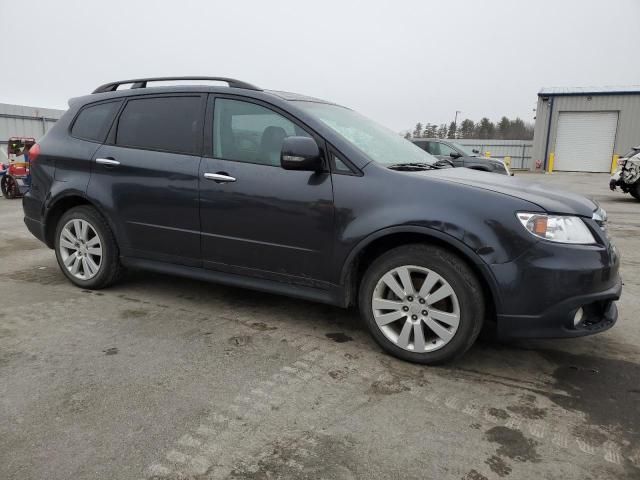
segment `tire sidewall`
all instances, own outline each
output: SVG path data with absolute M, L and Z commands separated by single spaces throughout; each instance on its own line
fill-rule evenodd
M 108 264 L 112 261 L 112 258 L 115 254 L 112 243 L 107 240 L 107 232 L 103 231 L 102 222 L 97 218 L 97 214 L 90 209 L 85 207 L 76 207 L 63 214 L 56 227 L 54 247 L 57 261 L 61 270 L 70 281 L 76 285 L 85 288 L 93 288 L 102 284 L 104 280 L 109 274 Z M 83 220 L 89 223 L 99 237 L 103 252 L 102 258 L 98 273 L 89 280 L 83 280 L 75 277 L 69 272 L 62 259 L 60 252 L 60 235 L 63 228 L 69 221 L 75 219 Z
M 414 252 L 406 248 L 399 248 L 384 255 L 372 264 L 365 274 L 360 290 L 359 303 L 361 315 L 369 330 L 376 341 L 383 349 L 395 356 L 413 362 L 435 364 L 448 361 L 461 355 L 473 344 L 480 330 L 484 317 L 484 303 L 480 287 L 472 273 L 460 259 L 439 248 L 414 248 Z M 402 349 L 387 338 L 378 326 L 373 315 L 372 298 L 375 287 L 382 276 L 389 271 L 404 265 L 414 265 L 428 268 L 441 276 L 451 285 L 458 299 L 460 314 L 460 322 L 453 339 L 442 347 L 432 352 L 416 353 Z

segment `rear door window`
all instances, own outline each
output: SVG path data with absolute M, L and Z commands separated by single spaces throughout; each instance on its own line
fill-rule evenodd
M 74 123 L 71 131 L 71 135 L 77 138 L 98 142 L 103 142 L 114 118 L 122 102 L 120 101 L 115 101 L 86 106 L 81 110 Z
M 197 154 L 199 149 L 199 142 L 202 132 L 201 123 L 202 101 L 201 96 L 181 96 L 179 97 L 155 97 L 129 100 L 119 118 L 116 134 L 115 143 L 120 146 L 189 154 Z

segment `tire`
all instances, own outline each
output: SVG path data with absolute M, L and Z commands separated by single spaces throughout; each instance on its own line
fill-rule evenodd
M 56 225 L 55 240 L 55 250 L 58 263 L 62 271 L 73 284 L 84 289 L 99 289 L 107 287 L 117 281 L 121 276 L 123 270 L 119 260 L 119 250 L 114 236 L 108 224 L 102 215 L 94 208 L 90 206 L 79 206 L 71 209 L 63 214 Z
M 438 364 L 450 361 L 464 354 L 473 344 L 481 331 L 485 314 L 485 303 L 482 288 L 477 278 L 464 261 L 444 248 L 423 244 L 411 244 L 390 250 L 375 260 L 366 271 L 359 287 L 359 307 L 361 315 L 375 341 L 387 352 L 403 360 L 423 364 Z M 406 289 L 407 277 L 404 270 L 408 272 L 412 286 Z M 405 298 L 401 300 L 397 293 L 399 287 Z M 395 278 L 396 283 L 393 290 L 390 286 Z M 413 295 L 406 294 L 413 287 Z M 374 309 L 374 301 L 378 308 Z
M 4 196 L 8 199 L 12 199 L 16 198 L 17 194 L 17 185 L 14 179 L 10 176 L 5 176 L 3 179 L 3 186 L 2 191 Z
M 640 201 L 640 180 L 633 185 L 629 191 L 629 192 L 635 199 Z

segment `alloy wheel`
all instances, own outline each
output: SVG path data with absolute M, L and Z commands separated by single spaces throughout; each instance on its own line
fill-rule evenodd
M 103 253 L 101 240 L 93 226 L 85 220 L 81 219 L 72 219 L 65 224 L 60 233 L 59 244 L 60 255 L 64 265 L 73 276 L 81 280 L 88 280 L 92 278 L 99 272 L 102 261 Z
M 427 268 L 413 265 L 405 265 L 393 269 L 384 274 L 377 283 L 373 292 L 372 307 L 375 322 L 386 338 L 402 349 L 417 353 L 431 352 L 440 349 L 454 338 L 460 321 L 460 308 L 458 298 L 452 286 L 439 274 Z

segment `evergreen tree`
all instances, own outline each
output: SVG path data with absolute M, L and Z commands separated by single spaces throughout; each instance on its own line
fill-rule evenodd
M 422 135 L 422 124 L 419 122 L 418 121 L 414 130 L 413 135 L 414 138 L 420 138 Z
M 517 118 L 511 122 L 511 128 L 509 134 L 509 139 L 521 139 L 525 138 L 527 134 L 526 129 L 525 123 L 519 118 Z
M 423 131 L 423 137 L 426 138 L 435 138 L 437 135 L 437 127 L 435 124 L 427 123 Z
M 491 139 L 495 138 L 495 125 L 487 118 L 484 116 L 476 126 L 476 138 L 485 139 Z
M 442 124 L 438 127 L 437 132 L 437 138 L 447 138 L 447 128 L 446 124 Z
M 501 139 L 511 139 L 510 135 L 512 127 L 511 121 L 505 116 L 503 116 L 497 126 L 498 134 Z
M 449 127 L 448 132 L 447 138 L 451 139 L 455 139 L 456 138 L 457 130 L 457 125 L 453 122 L 451 122 Z
M 458 138 L 473 138 L 474 134 L 474 129 L 475 125 L 473 121 L 469 119 L 465 119 L 461 124 L 458 133 Z

